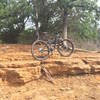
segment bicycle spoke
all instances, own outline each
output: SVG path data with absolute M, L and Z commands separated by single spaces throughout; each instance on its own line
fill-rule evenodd
M 63 41 L 59 43 L 58 50 L 59 53 L 63 56 L 70 56 L 72 53 L 74 48 L 72 42 L 68 40 L 63 40 Z
M 47 53 L 49 53 L 47 44 L 43 41 L 39 40 L 37 41 L 33 44 L 33 49 L 32 47 L 33 52 L 33 56 L 37 59 L 39 60 L 46 59 L 46 58 L 49 54 Z

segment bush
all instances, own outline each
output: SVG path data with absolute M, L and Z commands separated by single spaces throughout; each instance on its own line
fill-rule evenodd
M 4 41 L 0 40 L 0 44 L 4 43 L 2 42 Z
M 21 33 L 20 34 L 18 38 L 18 43 L 27 44 L 29 44 L 33 42 L 34 36 L 34 31 L 31 29 L 27 29 L 29 30 L 25 30 Z
M 4 33 L 0 34 L 0 41 L 1 39 L 3 43 L 17 43 L 17 39 L 19 35 L 19 33 L 11 32 L 7 32 L 9 33 Z

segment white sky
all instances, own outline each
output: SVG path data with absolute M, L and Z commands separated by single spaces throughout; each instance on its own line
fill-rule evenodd
M 98 0 L 98 4 L 100 7 L 100 0 Z
M 98 0 L 98 3 L 97 3 L 100 8 L 100 0 Z M 99 24 L 98 28 L 100 28 L 100 21 L 98 22 Z

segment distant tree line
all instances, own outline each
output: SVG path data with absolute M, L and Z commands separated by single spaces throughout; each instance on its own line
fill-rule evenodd
M 63 37 L 66 38 L 69 36 L 71 36 L 75 37 L 79 39 L 89 38 L 93 39 L 97 38 L 98 34 L 97 30 L 98 22 L 100 19 L 100 10 L 98 6 L 97 5 L 97 0 L 0 0 L 0 39 L 2 42 L 9 43 L 17 43 L 23 41 L 27 41 L 27 38 L 32 40 L 34 37 L 34 35 L 35 33 L 38 38 L 41 34 L 42 36 L 42 32 L 48 32 L 49 34 L 53 33 L 58 32 L 62 33 Z M 33 25 L 33 27 L 26 29 L 27 25 L 25 24 L 29 23 L 29 19 L 31 21 L 30 26 Z

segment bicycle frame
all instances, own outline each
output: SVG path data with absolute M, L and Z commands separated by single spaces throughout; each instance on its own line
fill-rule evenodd
M 33 43 L 32 46 L 32 55 L 35 59 L 39 60 L 43 60 L 47 59 L 50 55 L 52 55 L 54 50 L 57 49 L 58 53 L 62 56 L 66 57 L 70 56 L 73 52 L 74 51 L 74 47 L 73 43 L 69 40 L 67 39 L 63 39 L 62 36 L 61 38 L 59 34 L 56 34 L 55 38 L 51 40 L 46 41 L 48 42 L 42 40 L 38 40 Z M 67 48 L 66 45 L 64 45 L 64 43 L 68 43 Z M 41 46 L 37 48 L 37 45 Z M 40 52 L 40 54 L 38 57 L 38 53 Z M 38 52 L 36 52 L 37 49 Z M 42 45 L 39 45 L 40 44 Z M 65 53 L 66 52 L 68 53 Z
M 53 52 L 56 48 L 60 40 L 60 38 L 59 34 L 56 34 L 55 38 L 53 39 L 55 40 L 48 41 L 47 44 L 49 44 L 49 52 Z

